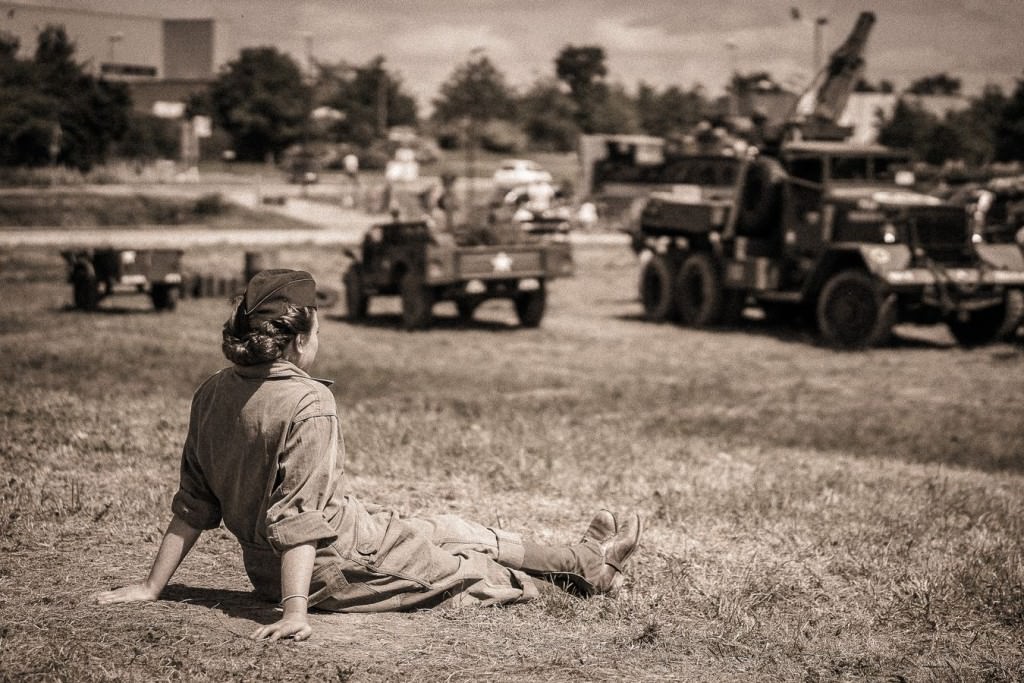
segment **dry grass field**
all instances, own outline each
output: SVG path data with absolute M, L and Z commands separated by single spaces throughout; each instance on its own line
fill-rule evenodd
M 552 541 L 575 541 L 597 508 L 641 511 L 648 526 L 621 597 L 584 601 L 556 595 L 519 607 L 364 616 L 314 614 L 314 637 L 305 643 L 255 643 L 244 638 L 259 624 L 275 620 L 275 607 L 251 598 L 236 544 L 223 529 L 205 534 L 156 604 L 97 607 L 90 594 L 144 577 L 168 517 L 192 390 L 222 364 L 218 334 L 228 306 L 218 299 L 184 300 L 174 313 L 154 314 L 145 298 L 115 297 L 91 315 L 71 310 L 59 255 L 42 250 L 0 252 L 0 678 L 14 680 L 674 681 L 679 680 L 1020 680 L 1024 675 L 1024 347 L 1017 344 L 962 351 L 938 329 L 908 329 L 889 347 L 861 353 L 830 352 L 797 330 L 750 321 L 740 330 L 705 332 L 643 322 L 635 296 L 636 262 L 626 247 L 578 248 L 578 277 L 553 284 L 545 324 L 538 330 L 516 329 L 510 305 L 487 304 L 467 328 L 442 306 L 437 326 L 420 334 L 400 331 L 395 302 L 372 303 L 370 323 L 351 326 L 338 311 L 325 311 L 316 374 L 334 379 L 356 494 L 409 513 L 454 513 Z M 326 285 L 340 289 L 341 250 L 296 246 L 278 251 L 278 264 L 309 269 Z M 242 253 L 212 248 L 187 252 L 185 265 L 198 271 L 241 270 Z

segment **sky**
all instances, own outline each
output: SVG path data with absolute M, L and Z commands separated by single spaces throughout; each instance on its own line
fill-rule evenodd
M 633 89 L 641 81 L 658 87 L 703 85 L 711 95 L 720 93 L 734 68 L 744 73 L 767 69 L 782 83 L 798 88 L 809 81 L 814 60 L 814 19 L 827 19 L 822 35 L 826 55 L 847 36 L 861 10 L 871 10 L 878 16 L 865 53 L 868 80 L 889 79 L 902 88 L 918 77 L 945 72 L 962 79 L 965 92 L 973 95 L 990 82 L 1010 91 L 1024 74 L 1024 0 L 891 0 L 857 4 L 835 0 L 577 0 L 173 0 L 22 0 L 23 4 L 78 8 L 169 18 L 214 18 L 223 24 L 232 53 L 245 46 L 273 45 L 303 60 L 309 47 L 317 61 L 363 64 L 379 54 L 385 56 L 387 68 L 401 77 L 405 89 L 427 107 L 441 84 L 473 51 L 481 48 L 514 87 L 523 88 L 539 78 L 554 77 L 554 59 L 565 45 L 599 45 L 605 49 L 609 80 Z

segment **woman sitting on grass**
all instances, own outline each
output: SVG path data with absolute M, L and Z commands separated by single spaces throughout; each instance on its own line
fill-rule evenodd
M 179 488 L 172 501 L 173 515 L 146 581 L 97 594 L 99 604 L 156 600 L 201 533 L 224 523 L 242 545 L 244 567 L 258 595 L 282 604 L 282 619 L 253 632 L 253 639 L 307 638 L 312 631 L 307 619 L 307 607 L 340 612 L 377 612 L 472 604 L 487 605 L 526 602 L 554 583 L 579 595 L 612 594 L 622 585 L 622 565 L 638 546 L 642 523 L 635 513 L 619 523 L 607 509 L 597 513 L 579 544 L 550 546 L 523 541 L 519 535 L 447 515 L 408 519 L 348 495 L 343 467 L 344 453 L 335 401 L 325 382 L 306 374 L 319 349 L 315 281 L 304 271 L 270 270 L 255 274 L 224 327 L 222 350 L 233 365 L 207 379 L 194 394 L 181 463 Z

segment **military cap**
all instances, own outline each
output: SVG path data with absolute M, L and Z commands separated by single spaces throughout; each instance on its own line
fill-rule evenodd
M 308 272 L 288 269 L 271 269 L 261 271 L 252 277 L 245 290 L 243 305 L 245 313 L 251 323 L 276 318 L 285 313 L 289 305 L 304 307 L 316 307 L 316 282 Z

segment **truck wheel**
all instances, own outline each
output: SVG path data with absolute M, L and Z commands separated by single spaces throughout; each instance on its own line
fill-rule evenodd
M 342 279 L 345 290 L 346 312 L 349 321 L 359 321 L 365 319 L 368 312 L 369 298 L 366 294 L 362 276 L 362 268 L 353 263 L 346 271 Z
M 99 300 L 98 282 L 94 274 L 92 274 L 88 268 L 76 268 L 72 276 L 73 298 L 75 307 L 82 310 L 91 311 L 97 308 Z
M 726 293 L 722 285 L 722 280 L 715 262 L 709 254 L 697 253 L 688 257 L 683 263 L 675 279 L 673 296 L 679 317 L 684 324 L 696 327 L 706 327 L 725 322 L 727 308 L 730 325 L 738 321 L 743 302 L 742 293 L 734 292 Z
M 517 317 L 521 326 L 529 328 L 535 328 L 539 326 L 545 313 L 546 303 L 546 292 L 543 286 L 536 290 L 517 295 L 514 300 L 514 304 Z
M 171 311 L 175 310 L 179 296 L 179 291 L 177 287 L 173 285 L 158 284 L 153 286 L 150 295 L 154 308 L 158 311 Z
M 826 283 L 819 296 L 816 313 L 819 330 L 825 342 L 834 347 L 846 349 L 865 348 L 880 345 L 887 340 L 896 321 L 895 297 L 885 293 L 871 276 L 862 270 L 850 269 L 835 274 Z
M 433 293 L 422 281 L 421 277 L 410 270 L 403 275 L 400 284 L 403 327 L 408 330 L 421 329 L 429 325 L 432 319 Z
M 646 319 L 656 322 L 662 322 L 668 320 L 673 313 L 672 296 L 672 269 L 668 258 L 664 255 L 654 254 L 643 266 L 640 276 L 640 296 Z
M 949 319 L 946 324 L 960 345 L 968 347 L 979 346 L 1007 339 L 1016 331 L 1024 314 L 1024 294 L 1016 289 L 1007 292 L 1002 304 L 989 308 L 973 311 L 966 320 Z

